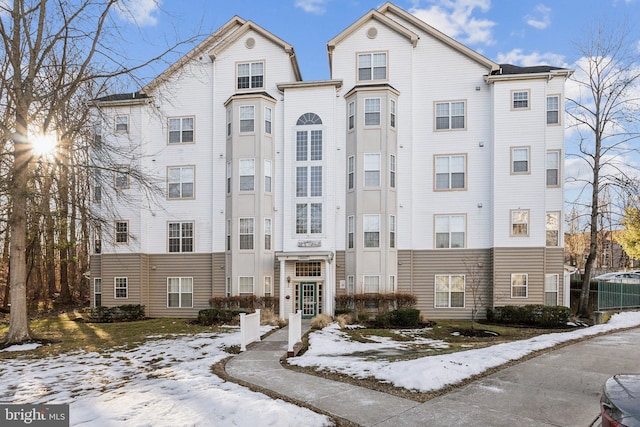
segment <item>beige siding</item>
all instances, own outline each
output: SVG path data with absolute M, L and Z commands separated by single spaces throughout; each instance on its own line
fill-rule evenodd
M 102 295 L 102 305 L 108 307 L 130 304 L 142 304 L 141 293 L 141 269 L 142 263 L 140 254 L 101 254 Z M 128 277 L 128 297 L 115 299 L 115 286 L 114 281 L 115 277 Z
M 553 258 L 552 254 L 544 255 L 549 249 L 541 248 L 495 248 L 494 277 L 494 295 L 493 302 L 494 306 L 537 304 L 544 304 L 544 273 L 552 273 L 554 268 L 562 277 L 562 256 L 556 253 L 557 261 L 545 263 Z M 528 298 L 511 298 L 511 277 L 512 273 L 526 273 L 528 277 Z
M 91 255 L 90 260 L 90 282 L 89 286 L 90 292 L 89 291 L 90 297 L 90 307 L 95 307 L 94 288 L 94 278 L 102 278 L 102 255 Z
M 545 253 L 545 274 L 557 274 L 559 278 L 558 283 L 558 304 L 562 306 L 564 295 L 563 291 L 564 287 L 564 248 L 546 248 Z
M 471 318 L 474 305 L 474 293 L 479 298 L 477 303 L 479 311 L 478 315 L 481 319 L 486 316 L 485 308 L 491 304 L 491 268 L 492 258 L 490 250 L 469 250 L 443 251 L 432 250 L 416 251 L 398 251 L 398 291 L 416 294 L 418 301 L 417 308 L 428 318 L 440 318 L 467 319 Z M 465 274 L 465 308 L 435 308 L 435 276 L 444 274 Z
M 151 297 L 147 310 L 148 317 L 170 317 L 181 318 L 196 317 L 199 310 L 209 308 L 209 300 L 212 295 L 212 254 L 162 254 L 162 255 L 149 255 L 149 284 Z M 167 308 L 167 281 L 167 277 L 193 277 L 193 308 Z
M 226 261 L 226 255 L 223 251 L 222 253 L 212 253 L 212 292 L 210 296 L 214 296 L 218 297 L 225 296 L 226 286 L 225 265 Z
M 346 285 L 345 254 L 345 250 L 336 250 L 335 265 L 335 271 L 336 275 L 335 279 L 336 287 L 336 295 L 343 295 L 347 293 Z M 343 288 L 340 287 L 340 282 L 341 280 L 345 281 L 345 287 Z

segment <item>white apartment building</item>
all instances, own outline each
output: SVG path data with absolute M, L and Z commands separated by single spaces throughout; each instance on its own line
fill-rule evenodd
M 115 170 L 101 170 L 103 181 L 94 193 L 94 210 L 105 220 L 96 233 L 97 246 L 91 260 L 92 305 L 144 304 L 149 317 L 195 317 L 212 296 L 277 296 L 281 318 L 300 308 L 305 316 L 334 312 L 336 294 L 409 292 L 418 296 L 418 308 L 430 318 L 470 318 L 472 309 L 505 305 L 566 303 L 563 275 L 563 215 L 564 83 L 572 71 L 548 66 L 524 67 L 496 64 L 388 2 L 360 18 L 327 43 L 331 80 L 302 81 L 293 47 L 255 23 L 235 17 L 137 93 L 110 96 L 97 100 L 102 140 L 120 148 L 121 165 Z M 135 179 L 139 171 L 161 183 L 162 195 L 149 195 Z M 93 159 L 100 166 L 100 150 Z

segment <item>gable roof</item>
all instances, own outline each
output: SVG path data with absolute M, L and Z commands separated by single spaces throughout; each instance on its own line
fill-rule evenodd
M 376 10 L 371 10 L 332 39 L 327 44 L 330 70 L 332 67 L 332 57 L 333 51 L 338 44 L 351 34 L 371 20 L 375 20 L 386 26 L 397 33 L 409 40 L 414 47 L 418 44 L 419 37 L 417 34 L 391 19 Z
M 499 69 L 499 65 L 487 58 L 441 32 L 418 18 L 395 5 L 393 3 L 387 2 L 377 10 L 382 14 L 390 14 L 409 23 L 425 32 L 436 39 L 487 68 L 492 72 Z
M 293 47 L 274 35 L 251 21 L 247 21 L 237 16 L 236 15 L 189 52 L 142 88 L 141 92 L 148 94 L 161 84 L 167 80 L 189 62 L 198 56 L 206 53 L 212 60 L 223 51 L 229 47 L 243 35 L 252 30 L 258 33 L 282 48 L 282 49 L 289 54 L 294 73 L 297 80 L 302 80 L 300 71 Z

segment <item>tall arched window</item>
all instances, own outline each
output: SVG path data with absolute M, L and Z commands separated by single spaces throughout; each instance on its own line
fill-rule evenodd
M 323 230 L 322 218 L 323 176 L 323 135 L 322 120 L 317 114 L 308 112 L 299 117 L 296 126 L 310 126 L 306 128 L 297 128 L 296 133 L 296 149 L 295 154 L 296 176 L 296 201 L 295 212 L 296 218 L 295 231 L 297 235 L 315 235 L 322 234 Z

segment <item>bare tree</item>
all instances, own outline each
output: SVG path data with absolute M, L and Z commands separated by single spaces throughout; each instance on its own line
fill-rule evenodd
M 600 195 L 604 188 L 613 187 L 624 190 L 633 179 L 629 155 L 637 150 L 632 143 L 640 136 L 637 131 L 640 106 L 637 90 L 639 86 L 640 72 L 637 45 L 631 42 L 629 30 L 622 26 L 597 24 L 589 33 L 585 41 L 575 45 L 582 58 L 576 64 L 576 71 L 572 77 L 576 92 L 567 96 L 567 113 L 580 139 L 576 153 L 568 154 L 578 158 L 587 165 L 589 172 L 587 178 L 571 177 L 582 182 L 583 188 L 590 196 L 585 204 L 588 210 L 589 249 L 580 293 L 579 314 L 587 318 L 591 270 L 597 255 L 600 211 L 599 207 Z
M 471 292 L 473 306 L 472 306 L 471 329 L 475 331 L 475 323 L 477 320 L 480 309 L 484 307 L 486 302 L 489 298 L 488 290 L 492 288 L 489 284 L 491 278 L 488 272 L 487 267 L 489 259 L 477 252 L 467 254 L 463 260 L 466 271 L 466 286 Z

